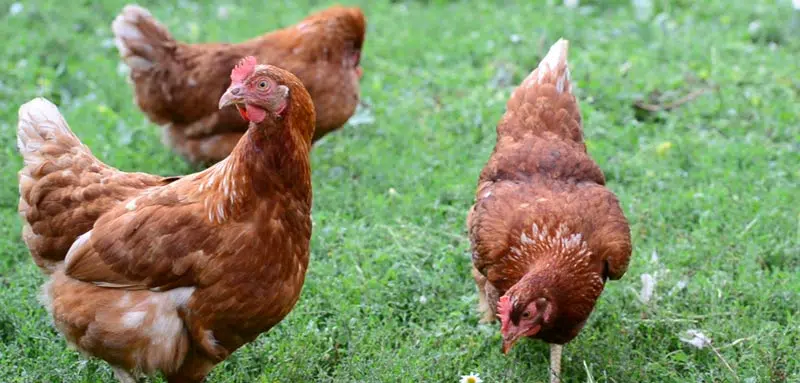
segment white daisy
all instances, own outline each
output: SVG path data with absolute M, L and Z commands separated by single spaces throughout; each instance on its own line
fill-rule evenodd
M 651 300 L 653 296 L 656 283 L 656 279 L 651 275 L 649 273 L 641 274 L 642 287 L 639 298 L 642 303 L 647 304 Z
M 479 376 L 479 374 L 475 373 L 470 373 L 470 374 L 462 376 L 460 380 L 460 383 L 482 383 L 483 381 Z
M 16 15 L 20 13 L 24 10 L 24 5 L 18 2 L 12 4 L 9 9 L 9 14 L 12 16 Z
M 684 336 L 680 337 L 680 340 L 697 348 L 702 349 L 706 347 L 711 345 L 712 340 L 699 330 L 691 329 L 687 330 Z

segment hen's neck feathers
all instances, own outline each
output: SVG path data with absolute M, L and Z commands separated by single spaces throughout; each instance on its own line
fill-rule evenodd
M 553 269 L 555 267 L 567 267 L 572 270 L 578 271 L 588 268 L 591 253 L 581 234 L 571 232 L 566 224 L 562 223 L 556 227 L 550 227 L 546 224 L 533 223 L 530 228 L 522 230 L 518 239 L 512 243 L 509 250 L 511 259 L 520 264 L 525 265 L 526 271 L 533 271 Z
M 314 120 L 313 107 L 309 111 L 308 107 L 293 101 L 284 113 L 285 119 L 275 119 L 269 118 L 260 124 L 251 123 L 249 128 L 228 157 L 199 175 L 201 181 L 197 191 L 203 194 L 205 208 L 211 222 L 220 223 L 237 216 L 242 212 L 251 210 L 246 207 L 261 199 L 280 194 L 291 194 L 296 198 L 311 203 L 311 181 L 309 157 Z
M 592 263 L 592 254 L 586 242 L 580 233 L 574 233 L 563 223 L 556 227 L 551 227 L 534 223 L 530 228 L 521 232 L 520 236 L 510 247 L 510 259 L 512 263 L 511 267 L 517 270 L 521 277 L 517 283 L 519 288 L 534 291 L 549 290 L 554 294 L 577 290 L 586 289 L 586 298 L 594 297 L 602 291 L 604 284 L 602 276 Z

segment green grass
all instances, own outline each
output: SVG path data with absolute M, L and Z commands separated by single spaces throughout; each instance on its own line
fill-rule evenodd
M 652 16 L 639 22 L 629 1 L 595 2 L 577 10 L 541 3 L 505 5 L 474 1 L 363 2 L 370 25 L 363 60 L 362 96 L 366 106 L 353 123 L 322 141 L 313 151 L 314 219 L 311 266 L 300 302 L 283 323 L 218 366 L 209 377 L 214 382 L 456 382 L 461 374 L 478 371 L 487 383 L 546 381 L 548 348 L 541 342 L 522 341 L 507 358 L 501 354 L 498 327 L 479 324 L 464 221 L 480 171 L 494 146 L 495 128 L 511 90 L 536 64 L 548 46 L 561 36 L 572 40 L 570 59 L 590 154 L 599 162 L 631 223 L 635 253 L 626 277 L 609 285 L 582 334 L 565 348 L 563 367 L 567 382 L 723 382 L 736 380 L 711 349 L 695 349 L 679 340 L 687 329 L 703 330 L 742 382 L 800 381 L 800 224 L 800 78 L 798 72 L 800 12 L 793 12 L 788 0 L 742 5 L 729 1 L 657 1 Z M 0 0 L 0 341 L 0 382 L 112 382 L 111 370 L 101 361 L 87 360 L 67 348 L 36 299 L 42 279 L 21 240 L 16 174 L 22 162 L 15 148 L 16 111 L 20 104 L 40 94 L 56 102 L 77 134 L 104 161 L 120 169 L 170 175 L 193 170 L 160 144 L 160 133 L 136 108 L 111 41 L 110 22 L 125 3 L 117 0 L 79 1 L 72 8 L 55 1 L 27 1 L 22 12 L 9 16 L 10 1 Z M 275 27 L 291 24 L 327 4 L 311 1 L 250 1 L 231 8 L 227 20 L 218 20 L 217 6 L 184 1 L 170 6 L 144 2 L 180 39 L 237 41 Z M 643 117 L 631 105 L 657 91 L 668 102 L 703 86 L 717 89 L 671 111 Z M 657 279 L 654 299 L 645 305 L 638 298 L 644 272 Z M 752 21 L 760 22 L 760 30 L 747 31 Z

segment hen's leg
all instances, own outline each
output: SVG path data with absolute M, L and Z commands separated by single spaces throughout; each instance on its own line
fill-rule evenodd
M 204 382 L 206 375 L 212 370 L 216 363 L 212 361 L 208 358 L 202 355 L 199 350 L 194 349 L 187 357 L 177 372 L 165 375 L 168 383 L 197 383 Z
M 496 312 L 497 302 L 499 298 L 497 290 L 489 283 L 486 277 L 481 274 L 474 266 L 472 272 L 478 288 L 479 302 L 479 309 L 482 314 L 481 323 L 488 323 L 493 322 L 496 318 Z
M 111 366 L 112 369 L 117 380 L 121 383 L 137 383 L 137 379 L 127 371 L 119 367 Z
M 561 361 L 563 345 L 551 344 L 550 347 L 550 383 L 560 383 L 560 374 Z
M 214 362 L 211 366 L 224 360 L 230 355 L 230 352 L 224 347 L 218 343 L 213 334 L 204 323 L 195 316 L 190 315 L 186 310 L 182 309 L 177 311 L 179 316 L 185 324 L 187 328 L 195 346 L 194 348 L 193 355 L 200 355 L 198 351 L 205 353 L 206 359 L 210 359 Z

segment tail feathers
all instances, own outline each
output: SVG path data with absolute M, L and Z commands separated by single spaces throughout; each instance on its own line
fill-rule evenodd
M 25 167 L 37 166 L 47 158 L 62 153 L 70 152 L 76 149 L 89 152 L 88 148 L 84 146 L 71 130 L 62 115 L 54 104 L 43 98 L 35 98 L 21 106 L 18 113 L 19 119 L 17 137 L 17 146 L 24 159 Z
M 345 8 L 343 13 L 340 18 L 340 22 L 342 25 L 340 31 L 346 39 L 353 43 L 353 49 L 362 50 L 366 32 L 366 20 L 362 11 L 359 8 L 353 7 L 351 8 Z
M 166 57 L 164 50 L 175 47 L 175 41 L 167 29 L 154 18 L 148 10 L 137 5 L 126 5 L 112 23 L 112 30 L 115 36 L 115 43 L 124 62 L 134 71 L 145 71 L 156 65 Z
M 569 44 L 567 40 L 559 39 L 549 50 L 536 69 L 531 72 L 528 76 L 513 93 L 507 104 L 507 111 L 498 128 L 498 134 L 510 134 L 518 138 L 531 133 L 539 135 L 549 132 L 576 143 L 579 147 L 583 147 L 580 110 L 576 99 L 572 92 L 572 87 L 567 59 Z
M 570 73 L 567 61 L 569 42 L 562 38 L 557 41 L 549 50 L 536 69 L 523 81 L 522 86 L 527 89 L 537 85 L 548 84 L 553 84 L 558 93 L 572 93 L 570 77 Z
M 325 56 L 329 56 L 328 49 L 338 47 L 352 49 L 360 52 L 363 47 L 366 31 L 366 19 L 361 9 L 354 7 L 332 6 L 332 7 L 310 15 L 293 27 L 298 32 L 293 35 L 300 39 L 299 44 L 326 50 Z M 317 50 L 305 49 L 306 54 L 319 55 Z

